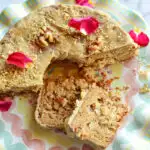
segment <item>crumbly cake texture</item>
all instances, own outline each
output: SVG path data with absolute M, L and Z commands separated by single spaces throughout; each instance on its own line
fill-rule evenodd
M 57 6 L 50 6 L 45 8 L 39 9 L 35 11 L 28 16 L 23 19 L 14 26 L 9 31 L 1 41 L 0 44 L 0 57 L 1 55 L 0 64 L 0 93 L 16 92 L 20 92 L 28 90 L 37 91 L 40 89 L 43 84 L 43 76 L 45 71 L 47 67 L 51 62 L 55 60 L 59 60 L 68 59 L 77 63 L 81 66 L 82 65 L 88 65 L 92 64 L 96 60 L 103 61 L 104 64 L 108 64 L 106 57 L 113 62 L 126 60 L 136 55 L 138 47 L 132 40 L 126 32 L 108 15 L 102 12 L 92 9 L 85 7 L 74 5 L 59 5 Z M 92 16 L 97 19 L 100 23 L 100 25 L 96 32 L 90 35 L 86 36 L 68 26 L 68 21 L 72 18 L 77 18 L 86 17 L 88 16 Z M 33 63 L 25 69 L 23 70 L 12 65 L 7 65 L 6 60 L 12 52 L 22 52 L 33 60 Z
M 83 79 L 76 79 L 74 76 L 67 78 L 66 79 L 62 78 L 50 81 L 46 81 L 47 84 L 44 85 L 40 93 L 40 95 L 38 99 L 38 102 L 35 114 L 35 116 L 37 123 L 46 128 L 55 128 L 64 129 L 64 123 L 65 119 L 71 115 L 73 110 L 75 109 L 76 100 L 79 99 L 80 99 L 81 90 L 88 88 L 88 83 Z
M 77 64 L 72 63 L 69 61 L 57 61 L 50 65 L 47 69 L 44 76 L 44 84 L 42 88 L 38 97 L 37 108 L 36 106 L 35 117 L 37 123 L 46 128 L 55 128 L 64 129 L 64 122 L 66 118 L 70 116 L 75 108 L 76 102 L 76 100 L 81 98 L 81 91 L 86 89 L 90 86 L 89 85 L 85 79 L 79 74 L 79 69 L 77 65 Z
M 67 119 L 66 120 L 66 130 L 67 134 L 71 137 L 76 137 L 82 140 L 88 141 L 92 143 L 97 146 L 97 149 L 103 149 L 107 147 L 112 141 L 118 127 L 119 127 L 123 117 L 127 114 L 128 110 L 127 106 L 121 102 L 120 97 L 115 95 L 112 95 L 107 91 L 101 88 L 97 87 L 89 89 L 89 90 L 85 96 L 81 101 L 78 101 L 77 105 L 71 116 Z
M 46 128 L 64 128 L 64 123 L 65 119 L 69 117 L 72 113 L 75 108 L 76 102 L 77 101 L 81 99 L 86 91 L 87 90 L 92 87 L 93 84 L 97 84 L 98 86 L 101 86 L 107 90 L 111 86 L 106 82 L 110 81 L 102 78 L 101 83 L 103 84 L 98 84 L 97 83 L 101 82 L 99 80 L 99 76 L 96 76 L 95 73 L 98 68 L 97 63 L 94 63 L 93 66 L 79 68 L 76 64 L 72 63 L 69 61 L 62 61 L 58 62 L 57 60 L 57 62 L 50 65 L 50 66 L 45 73 L 44 80 L 44 84 L 41 91 L 39 96 L 35 113 L 35 118 L 37 122 L 37 123 Z M 53 70 L 52 72 L 50 71 Z M 50 74 L 48 73 L 51 72 Z M 105 78 L 105 73 L 104 76 Z

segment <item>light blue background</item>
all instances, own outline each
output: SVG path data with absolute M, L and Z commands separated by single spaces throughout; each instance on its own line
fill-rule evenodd
M 119 0 L 120 2 L 135 10 L 139 11 L 144 17 L 145 19 L 149 24 L 150 26 L 150 0 Z M 15 3 L 20 3 L 26 0 L 0 0 L 0 11 L 1 11 L 7 6 L 10 4 Z

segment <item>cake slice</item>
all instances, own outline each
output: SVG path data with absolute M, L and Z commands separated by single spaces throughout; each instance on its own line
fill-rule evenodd
M 103 88 L 107 89 L 111 88 L 109 84 L 107 84 L 108 81 L 113 79 L 113 77 L 110 77 L 109 80 L 105 79 L 105 78 L 100 80 L 102 84 L 98 84 L 100 81 L 99 78 L 102 75 L 95 75 L 98 69 L 97 63 L 92 66 L 79 68 L 76 64 L 66 60 L 67 61 L 58 61 L 53 63 L 48 67 L 44 77 L 44 84 L 42 88 L 38 97 L 37 105 L 35 113 L 35 118 L 38 124 L 46 128 L 57 128 L 61 129 L 64 128 L 64 123 L 65 119 L 69 117 L 72 113 L 76 106 L 76 101 L 78 101 L 83 98 L 83 96 L 89 88 L 92 88 L 93 84 L 97 84 L 98 86 L 102 86 Z
M 61 62 L 54 63 L 50 65 L 45 73 L 44 80 L 44 84 L 42 88 L 38 97 L 37 108 L 36 106 L 35 117 L 37 123 L 46 128 L 55 128 L 64 129 L 64 123 L 65 119 L 69 117 L 72 113 L 72 112 L 75 108 L 76 102 L 76 100 L 81 98 L 81 91 L 86 90 L 90 85 L 86 80 L 81 77 L 79 73 L 79 69 L 76 64 L 72 63 L 68 61 L 59 61 Z
M 67 134 L 71 137 L 76 137 L 82 140 L 88 141 L 94 144 L 98 147 L 98 149 L 102 148 L 106 148 L 111 142 L 118 128 L 119 127 L 124 116 L 127 114 L 128 110 L 127 106 L 121 102 L 120 97 L 116 95 L 114 95 L 103 89 L 98 87 L 94 87 L 96 88 L 91 88 L 83 99 L 77 103 L 77 106 L 74 111 L 72 115 L 67 119 L 66 120 L 66 130 Z
M 47 128 L 53 128 L 64 129 L 64 123 L 65 119 L 71 115 L 73 110 L 75 109 L 76 101 L 76 100 L 80 99 L 81 90 L 88 88 L 88 85 L 84 79 L 75 79 L 74 77 L 70 77 L 66 79 L 61 78 L 51 81 L 50 80 L 46 86 L 46 83 L 40 92 L 40 94 L 38 98 L 38 102 L 35 114 L 35 118 L 38 124 L 40 124 L 40 126 Z
M 51 62 L 58 60 L 62 60 L 67 59 L 75 62 L 80 65 L 89 65 L 93 63 L 97 60 L 101 61 L 105 64 L 108 64 L 108 59 L 113 61 L 110 62 L 122 61 L 126 60 L 137 55 L 137 51 L 138 47 L 124 30 L 119 26 L 117 22 L 113 20 L 110 16 L 100 11 L 92 9 L 85 7 L 74 5 L 59 5 L 57 6 L 50 6 L 45 8 L 39 9 L 33 12 L 29 15 L 20 21 L 13 27 L 9 31 L 1 41 L 0 44 L 0 57 L 1 55 L 0 64 L 0 93 L 20 92 L 29 90 L 37 92 L 41 88 L 43 84 L 43 76 L 46 69 Z M 87 16 L 92 16 L 100 22 L 99 28 L 92 34 L 86 36 L 68 26 L 69 19 L 76 18 L 89 17 Z M 21 69 L 14 66 L 6 64 L 6 61 L 10 54 L 15 52 L 20 52 L 32 59 L 33 63 L 25 69 Z

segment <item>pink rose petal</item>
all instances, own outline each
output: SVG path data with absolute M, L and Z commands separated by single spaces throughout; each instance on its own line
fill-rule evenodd
M 137 43 L 138 37 L 136 33 L 135 34 L 134 30 L 130 30 L 132 31 L 129 31 L 129 34 L 134 41 L 136 43 Z
M 0 100 L 0 112 L 4 112 L 8 111 L 12 104 L 12 101 L 10 100 L 5 100 L 7 101 L 3 100 Z
M 138 44 L 141 46 L 147 46 L 149 43 L 149 38 L 145 33 L 141 32 L 138 36 Z
M 76 4 L 83 6 L 85 6 L 93 8 L 93 7 L 92 3 L 88 0 L 76 0 Z
M 133 30 L 132 29 L 129 33 L 129 34 L 134 41 L 136 43 L 141 46 L 143 46 L 143 47 L 148 45 L 149 43 L 149 38 L 146 34 L 142 32 L 139 34 L 138 34 Z
M 73 18 L 69 21 L 68 25 L 71 27 L 76 28 L 74 29 L 78 30 L 84 34 L 89 34 L 94 33 L 99 26 L 100 23 L 94 18 L 92 17 L 84 17 L 86 18 L 82 18 L 76 19 L 78 18 Z
M 8 56 L 6 63 L 9 64 L 11 64 L 16 66 L 20 68 L 25 68 L 27 63 L 29 63 L 33 62 L 31 59 L 24 54 L 20 52 L 15 52 L 11 54 Z

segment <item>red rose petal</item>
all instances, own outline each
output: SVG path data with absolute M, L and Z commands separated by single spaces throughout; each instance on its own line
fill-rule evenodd
M 83 4 L 79 4 L 82 6 L 86 6 L 91 8 L 95 7 L 91 4 L 89 3 L 85 3 Z
M 11 54 L 8 56 L 6 63 L 9 64 L 11 64 L 16 66 L 20 68 L 25 68 L 27 63 L 29 63 L 33 62 L 31 59 L 24 54 L 20 52 L 15 52 Z
M 141 32 L 138 36 L 138 44 L 141 46 L 147 46 L 149 43 L 149 38 L 145 33 Z
M 136 43 L 137 43 L 138 37 L 136 33 L 135 34 L 134 30 L 131 30 L 129 33 L 129 34 L 134 41 Z
M 76 4 L 83 6 L 85 6 L 93 8 L 94 6 L 88 1 L 90 0 L 76 0 Z
M 82 18 L 76 19 L 78 18 L 73 18 L 69 21 L 68 25 L 71 27 L 76 28 L 74 29 L 78 30 L 84 34 L 89 34 L 94 33 L 99 26 L 100 23 L 94 18 L 92 17 L 84 17 L 86 18 Z
M 0 112 L 4 112 L 8 111 L 12 104 L 12 102 L 13 101 L 9 100 L 4 101 L 0 100 Z
M 75 1 L 77 4 L 82 2 L 86 2 L 84 1 L 88 2 L 88 0 L 75 0 Z
M 136 43 L 141 46 L 147 46 L 148 45 L 150 40 L 149 39 L 149 38 L 145 33 L 141 32 L 140 34 L 136 34 L 136 31 L 135 33 L 132 29 L 129 33 L 129 34 L 134 41 Z

